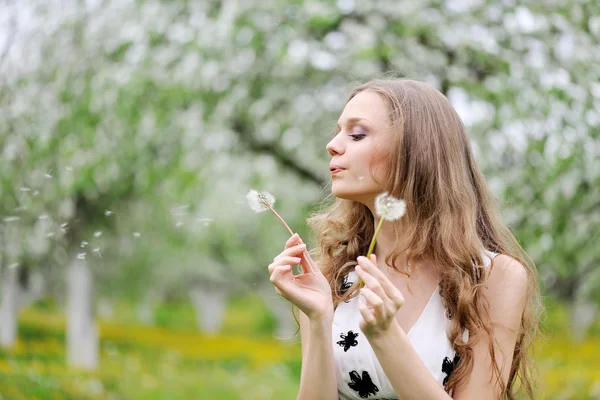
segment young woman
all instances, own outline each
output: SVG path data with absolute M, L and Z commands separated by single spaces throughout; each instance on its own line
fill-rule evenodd
M 406 400 L 445 399 L 473 400 L 490 399 L 514 399 L 520 387 L 528 398 L 534 399 L 529 354 L 538 329 L 539 312 L 542 308 L 537 286 L 535 267 L 497 215 L 483 176 L 473 158 L 467 133 L 459 117 L 447 99 L 437 90 L 421 82 L 405 79 L 369 81 L 352 92 L 338 121 L 336 133 L 326 147 L 330 155 L 332 201 L 329 208 L 307 220 L 316 233 L 318 245 L 304 258 L 305 244 L 297 234 L 289 238 L 284 249 L 268 267 L 276 292 L 299 308 L 302 349 L 302 370 L 298 399 L 312 400 L 355 399 L 399 399 Z M 406 202 L 406 214 L 398 221 L 384 221 L 373 256 L 364 258 L 379 220 L 375 210 L 375 199 L 384 191 Z M 303 273 L 294 276 L 293 264 L 302 264 Z

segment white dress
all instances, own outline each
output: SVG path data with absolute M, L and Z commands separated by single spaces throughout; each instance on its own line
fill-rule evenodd
M 384 372 L 372 348 L 359 327 L 361 316 L 358 306 L 358 295 L 347 302 L 341 302 L 335 310 L 332 330 L 333 352 L 335 361 L 338 392 L 340 400 L 368 399 L 372 400 L 399 399 Z M 407 336 L 421 359 L 436 381 L 443 387 L 458 360 L 447 335 L 450 323 L 440 295 L 438 285 L 421 314 Z M 352 271 L 344 278 L 344 285 L 348 287 L 357 280 L 357 273 Z M 484 267 L 489 267 L 491 260 L 498 254 L 490 252 L 483 252 Z M 463 340 L 468 339 L 468 331 L 464 331 Z

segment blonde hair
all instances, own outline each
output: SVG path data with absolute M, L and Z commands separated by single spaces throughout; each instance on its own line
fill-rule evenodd
M 479 289 L 484 283 L 482 249 L 510 256 L 525 266 L 528 276 L 528 302 L 523 313 L 507 385 L 503 382 L 498 366 L 493 363 L 493 373 L 505 399 L 514 400 L 519 385 L 530 399 L 534 398 L 534 388 L 532 356 L 534 340 L 539 333 L 538 321 L 543 307 L 538 289 L 535 265 L 496 213 L 493 199 L 487 189 L 484 177 L 473 157 L 467 133 L 459 116 L 443 94 L 425 83 L 407 79 L 376 79 L 355 87 L 347 101 L 363 91 L 378 93 L 387 105 L 394 134 L 393 141 L 384 155 L 390 171 L 388 178 L 382 185 L 382 190 L 406 201 L 407 207 L 406 217 L 393 225 L 398 237 L 397 248 L 384 261 L 398 271 L 393 261 L 404 252 L 410 261 L 423 256 L 429 257 L 441 271 L 440 293 L 452 323 L 448 337 L 460 359 L 445 387 L 448 392 L 466 384 L 473 367 L 473 346 L 483 336 L 493 339 L 488 303 Z M 316 235 L 317 245 L 310 252 L 331 285 L 334 306 L 358 294 L 358 281 L 345 291 L 340 290 L 344 276 L 354 268 L 358 256 L 365 255 L 374 232 L 373 217 L 369 209 L 361 203 L 329 196 L 323 210 L 315 212 L 307 221 Z M 490 359 L 495 360 L 493 340 L 489 340 Z M 463 342 L 462 332 L 469 330 L 469 341 Z M 406 275 L 410 276 L 410 263 Z M 399 223 L 403 231 L 399 235 Z

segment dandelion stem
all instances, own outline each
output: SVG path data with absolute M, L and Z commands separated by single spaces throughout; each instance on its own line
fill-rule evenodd
M 264 202 L 264 205 L 272 211 L 275 215 L 282 223 L 286 228 L 289 231 L 290 235 L 294 235 L 294 233 L 288 225 L 284 220 L 273 208 L 268 202 Z M 302 253 L 306 261 L 309 266 L 310 271 L 314 276 L 315 274 L 311 264 L 308 260 L 310 259 L 307 251 L 306 250 Z
M 366 257 L 368 259 L 372 252 L 374 248 L 378 234 L 382 226 L 383 222 L 385 218 L 381 217 L 377 227 L 370 244 Z M 364 282 L 359 277 L 359 287 L 364 287 Z
M 374 248 L 376 241 L 376 239 L 381 228 L 384 220 L 386 218 L 381 217 L 378 225 L 375 232 L 373 237 L 369 248 L 366 256 L 368 259 L 371 254 Z
M 291 235 L 295 234 L 294 233 L 284 220 L 269 204 L 265 202 L 265 206 L 271 210 L 282 223 L 286 228 L 290 234 Z

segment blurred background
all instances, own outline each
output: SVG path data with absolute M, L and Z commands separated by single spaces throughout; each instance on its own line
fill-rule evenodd
M 300 376 L 300 344 L 289 304 L 274 293 L 266 268 L 290 235 L 272 214 L 254 214 L 244 199 L 249 189 L 266 190 L 276 196 L 275 208 L 306 241 L 314 243 L 304 221 L 330 191 L 326 147 L 353 82 L 388 73 L 427 81 L 447 95 L 468 127 L 476 156 L 501 207 L 503 216 L 538 267 L 548 314 L 541 325 L 546 337 L 537 344 L 540 399 L 600 399 L 600 228 L 600 6 L 597 0 L 423 0 L 320 0 L 0 0 L 0 399 L 294 399 Z

